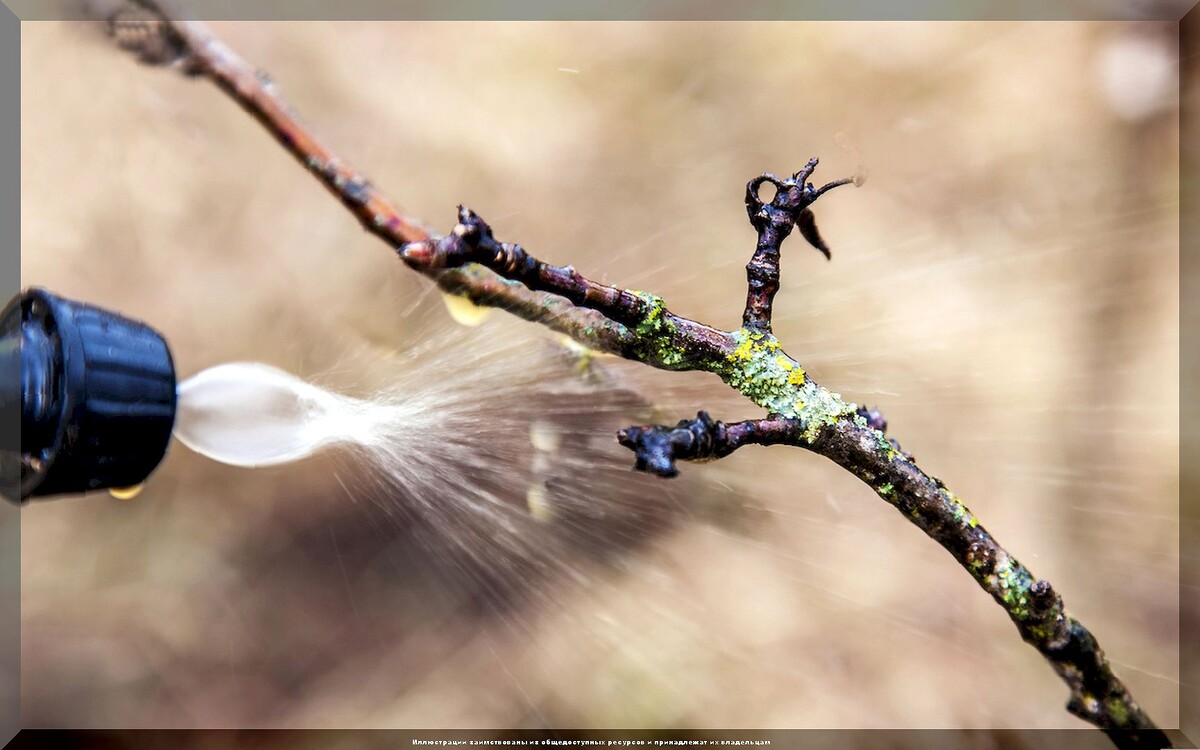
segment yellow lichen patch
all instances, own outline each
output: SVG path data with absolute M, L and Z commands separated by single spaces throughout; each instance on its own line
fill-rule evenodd
M 480 325 L 488 316 L 491 312 L 492 308 L 478 305 L 466 297 L 457 294 L 443 293 L 442 297 L 450 316 L 458 323 L 464 326 L 473 327 Z
M 716 363 L 718 367 L 715 371 L 724 381 L 774 416 L 801 419 L 804 424 L 803 438 L 812 443 L 824 429 L 839 419 L 855 414 L 856 406 L 843 401 L 838 394 L 830 392 L 808 379 L 804 370 L 797 361 L 784 353 L 778 340 L 767 332 L 743 328 L 730 333 L 735 345 L 726 353 L 725 361 Z
M 733 351 L 727 358 L 731 361 L 746 361 L 750 359 L 753 348 L 753 341 L 751 337 L 744 337 Z
M 777 339 L 761 331 L 751 331 L 744 328 L 735 333 L 738 343 L 734 350 L 727 355 L 727 360 L 731 362 L 747 362 L 757 357 L 780 351 L 781 345 Z M 794 366 L 791 360 L 785 356 L 781 355 L 775 358 L 776 365 L 790 369 Z

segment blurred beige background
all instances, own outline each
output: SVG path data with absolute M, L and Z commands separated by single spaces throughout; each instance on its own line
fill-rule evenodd
M 801 449 L 749 449 L 666 482 L 629 473 L 631 458 L 610 436 L 653 406 L 669 422 L 706 408 L 725 420 L 757 414 L 712 376 L 670 374 L 605 360 L 606 379 L 582 380 L 547 333 L 498 313 L 470 330 L 452 323 L 440 301 L 213 86 L 137 65 L 84 23 L 23 26 L 22 279 L 147 320 L 171 341 L 181 378 L 227 360 L 257 359 L 359 394 L 388 387 L 429 406 L 430 429 L 401 451 L 407 469 L 390 475 L 346 454 L 258 472 L 221 466 L 176 445 L 136 500 L 95 497 L 34 504 L 22 512 L 23 715 L 29 727 L 1075 727 L 1064 686 L 963 570 L 854 478 Z M 762 171 L 789 172 L 820 155 L 819 181 L 868 170 L 866 186 L 832 192 L 815 208 L 832 263 L 794 239 L 787 244 L 775 327 L 786 348 L 824 385 L 884 411 L 900 444 L 957 492 L 1008 549 L 1061 590 L 1071 611 L 1093 630 L 1140 702 L 1163 727 L 1178 723 L 1178 228 L 1175 26 L 1098 23 L 217 24 L 214 31 L 273 76 L 309 124 L 413 214 L 445 232 L 460 201 L 482 212 L 501 238 L 599 279 L 661 293 L 675 311 L 727 328 L 738 324 L 753 237 L 741 201 L 745 182 Z M 533 423 L 555 434 L 544 458 L 529 443 Z M 528 488 L 551 477 L 531 510 Z

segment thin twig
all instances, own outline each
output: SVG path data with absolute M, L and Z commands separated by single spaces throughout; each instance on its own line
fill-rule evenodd
M 856 180 L 838 180 L 817 188 L 807 181 L 818 164 L 816 158 L 786 181 L 766 173 L 747 184 L 747 213 L 759 236 L 755 252 L 747 267 L 748 293 L 742 328 L 727 332 L 673 314 L 659 296 L 592 282 L 570 266 L 558 267 L 539 261 L 519 246 L 495 240 L 491 227 L 472 211 L 461 207 L 454 230 L 440 238 L 404 213 L 302 125 L 269 78 L 245 62 L 197 22 L 182 20 L 161 2 L 138 0 L 162 36 L 153 53 L 136 50 L 144 62 L 177 64 L 185 73 L 210 79 L 256 119 L 372 233 L 395 249 L 408 266 L 432 278 L 440 287 L 570 335 L 584 345 L 667 370 L 699 370 L 714 373 L 768 412 L 768 418 L 725 425 L 704 412 L 673 427 L 646 425 L 623 429 L 617 439 L 636 454 L 637 468 L 667 477 L 677 474 L 677 460 L 716 460 L 746 445 L 787 444 L 822 454 L 855 475 L 947 551 L 1008 614 L 1025 640 L 1042 654 L 1071 689 L 1068 711 L 1104 730 L 1119 747 L 1167 747 L 1171 745 L 1116 677 L 1092 633 L 1065 611 L 1061 597 L 1046 580 L 1039 580 L 996 541 L 963 502 L 884 434 L 885 424 L 877 412 L 864 410 L 817 384 L 771 333 L 771 308 L 779 286 L 780 246 L 794 228 L 828 258 L 829 250 L 817 232 L 810 205 L 828 190 Z M 767 182 L 777 191 L 767 202 L 758 193 Z M 125 39 L 140 37 L 125 28 Z

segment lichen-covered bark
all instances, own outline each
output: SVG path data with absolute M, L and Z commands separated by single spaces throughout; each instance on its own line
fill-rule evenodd
M 1115 676 L 1094 636 L 1064 609 L 1062 598 L 1047 580 L 1038 579 L 988 533 L 960 498 L 898 451 L 887 451 L 882 433 L 866 424 L 861 415 L 854 419 L 842 419 L 821 429 L 807 447 L 849 469 L 953 556 L 1010 616 L 1024 640 L 1043 654 L 1071 689 L 1068 711 L 1107 731 L 1119 747 L 1170 747 L 1169 742 L 1135 701 L 1123 683 Z

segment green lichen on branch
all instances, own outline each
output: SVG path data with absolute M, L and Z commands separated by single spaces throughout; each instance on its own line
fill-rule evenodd
M 637 290 L 631 290 L 631 294 L 643 300 L 645 313 L 634 330 L 637 341 L 633 348 L 636 356 L 640 361 L 665 369 L 688 369 L 687 347 L 677 339 L 678 329 L 669 317 L 664 300 L 660 296 Z
M 1029 607 L 1029 591 L 1035 580 L 1025 567 L 1006 554 L 1000 553 L 997 560 L 990 573 L 985 574 L 980 582 L 1001 601 L 1013 619 L 1020 623 L 1032 617 Z
M 977 533 L 981 540 L 970 546 L 965 556 L 966 567 L 979 584 L 992 595 L 995 600 L 1004 607 L 1026 640 L 1036 643 L 1044 641 L 1050 636 L 1049 626 L 1061 612 L 1061 602 L 1045 602 L 1037 587 L 1038 583 L 1028 569 L 1004 550 L 995 545 L 976 521 L 970 528 Z M 1049 586 L 1042 581 L 1041 587 Z
M 713 362 L 712 370 L 725 382 L 774 416 L 801 420 L 804 426 L 804 438 L 811 444 L 823 429 L 840 419 L 856 414 L 857 407 L 810 379 L 799 362 L 785 353 L 776 337 L 766 331 L 743 328 L 729 334 L 735 345 L 724 357 Z
M 979 520 L 967 507 L 957 495 L 943 488 L 942 493 L 947 499 L 951 505 L 951 515 L 956 522 L 971 528 L 977 528 L 979 524 Z

